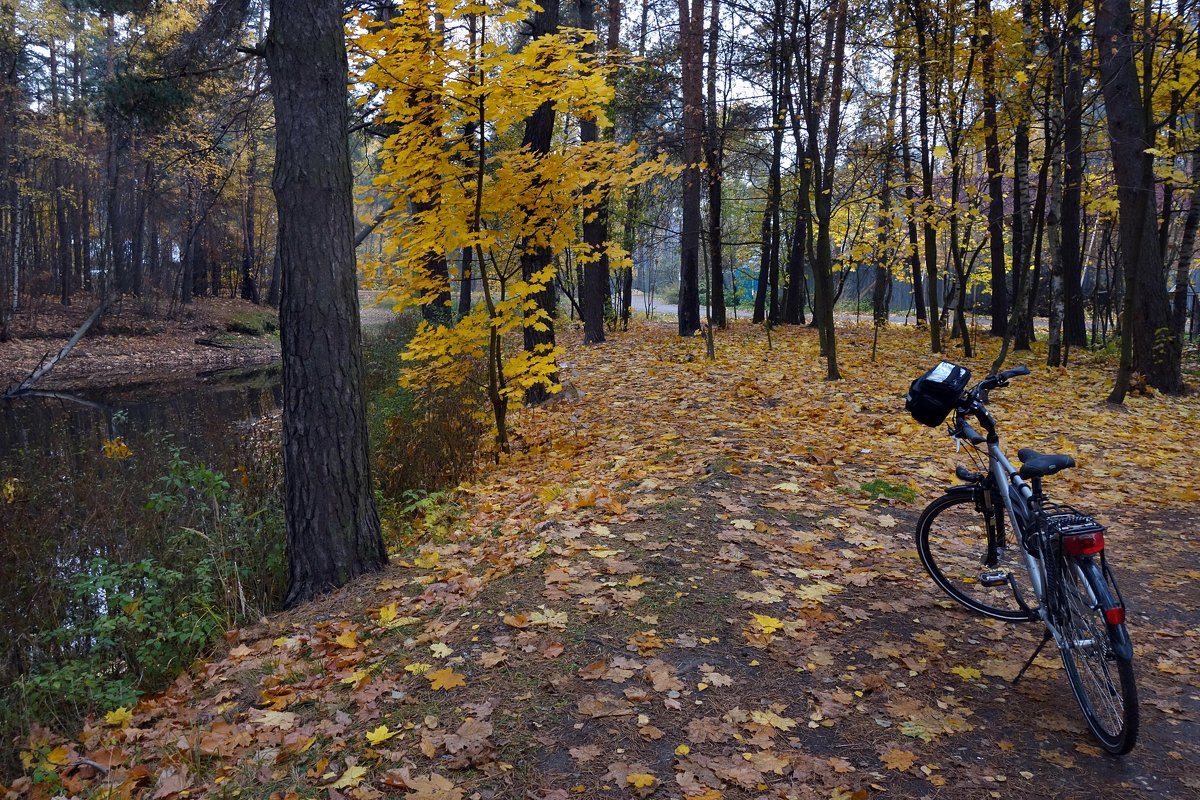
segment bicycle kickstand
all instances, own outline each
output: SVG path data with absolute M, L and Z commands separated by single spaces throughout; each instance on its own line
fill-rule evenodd
M 1043 638 L 1027 661 L 1016 676 L 1012 681 L 1012 685 L 1015 686 L 1023 676 L 1036 658 L 1040 653 L 1045 644 L 1053 638 L 1053 636 L 1047 627 L 1044 631 Z

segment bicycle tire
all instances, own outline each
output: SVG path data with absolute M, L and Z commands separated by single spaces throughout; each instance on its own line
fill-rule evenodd
M 1060 650 L 1068 679 L 1090 730 L 1106 751 L 1118 755 L 1128 753 L 1135 745 L 1139 727 L 1139 717 L 1136 684 L 1132 663 L 1132 651 L 1124 623 L 1113 625 L 1106 621 L 1103 611 L 1117 606 L 1102 569 L 1094 558 L 1084 557 L 1072 560 L 1079 569 L 1073 569 L 1071 557 L 1062 557 L 1059 589 L 1061 602 L 1054 604 L 1054 621 L 1064 639 Z M 1090 588 L 1090 595 L 1097 600 L 1094 607 L 1085 588 Z
M 942 590 L 966 608 L 994 619 L 1009 622 L 1029 621 L 1032 617 L 1020 605 L 1011 587 L 1006 584 L 994 587 L 984 586 L 980 581 L 980 574 L 989 568 L 984 564 L 988 550 L 987 522 L 982 512 L 977 511 L 973 494 L 963 492 L 947 493 L 931 503 L 918 520 L 916 538 L 918 555 L 925 569 Z M 1010 546 L 1009 563 L 1002 565 L 1018 584 L 1029 585 L 1027 570 L 1017 544 Z

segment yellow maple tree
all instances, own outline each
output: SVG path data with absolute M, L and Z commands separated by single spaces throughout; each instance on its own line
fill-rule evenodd
M 535 249 L 559 255 L 571 249 L 582 263 L 599 257 L 582 243 L 579 227 L 583 210 L 597 206 L 606 193 L 621 192 L 665 171 L 664 160 L 642 161 L 636 143 L 578 142 L 563 136 L 551 153 L 537 154 L 513 141 L 529 116 L 546 102 L 558 113 L 609 125 L 604 109 L 612 101 L 611 68 L 584 50 L 595 34 L 571 28 L 536 38 L 516 51 L 509 46 L 514 30 L 539 7 L 527 0 L 516 3 L 408 0 L 387 21 L 360 17 L 354 26 L 355 64 L 366 92 L 360 99 L 390 132 L 379 154 L 380 169 L 363 204 L 384 209 L 377 231 L 383 237 L 382 256 L 363 265 L 396 308 L 422 307 L 426 314 L 403 355 L 407 362 L 399 382 L 410 390 L 440 389 L 473 381 L 484 365 L 483 385 L 492 408 L 498 445 L 507 450 L 507 410 L 536 386 L 555 393 L 559 349 L 545 344 L 528 351 L 507 344 L 527 328 L 546 332 L 554 322 L 535 298 L 555 280 L 555 264 L 523 277 L 520 255 Z M 467 252 L 480 281 L 484 300 L 453 321 L 449 312 L 450 286 L 449 257 Z M 602 246 L 611 264 L 624 264 L 629 257 L 614 241 Z

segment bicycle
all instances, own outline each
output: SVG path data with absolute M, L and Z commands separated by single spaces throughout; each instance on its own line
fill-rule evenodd
M 1043 639 L 1012 682 L 1015 686 L 1049 640 L 1058 646 L 1069 682 L 1091 731 L 1109 753 L 1127 754 L 1137 742 L 1139 718 L 1131 641 L 1125 626 L 1125 605 L 1105 556 L 1104 527 L 1076 509 L 1049 501 L 1042 489 L 1042 479 L 1076 465 L 1071 456 L 1043 454 L 1027 448 L 1017 451 L 1022 467 L 1016 469 L 1001 450 L 995 421 L 987 409 L 989 392 L 1030 371 L 1022 366 L 989 376 L 967 391 L 970 371 L 945 361 L 913 383 L 906 405 L 917 420 L 933 427 L 940 426 L 953 410 L 950 436 L 967 449 L 979 472 L 958 464 L 956 474 L 961 481 L 925 509 L 917 522 L 916 543 L 921 562 L 936 584 L 965 608 L 1004 622 L 1041 621 L 1045 627 Z M 1020 558 L 1009 559 L 1007 520 Z M 1034 604 L 1031 608 L 1021 586 L 1031 587 Z M 975 429 L 970 420 L 978 421 L 986 436 Z

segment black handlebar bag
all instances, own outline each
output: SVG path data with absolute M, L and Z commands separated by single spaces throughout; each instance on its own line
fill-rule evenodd
M 935 367 L 912 382 L 906 397 L 905 407 L 915 420 L 927 426 L 936 427 L 942 424 L 950 413 L 957 407 L 971 376 L 971 371 L 967 368 L 943 360 Z

